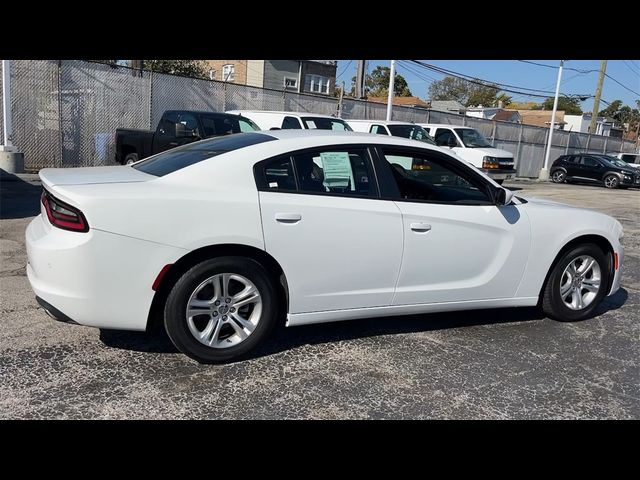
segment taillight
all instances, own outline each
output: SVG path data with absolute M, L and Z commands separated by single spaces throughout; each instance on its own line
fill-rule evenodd
M 62 229 L 80 232 L 85 232 L 89 231 L 89 226 L 84 216 L 80 210 L 65 203 L 52 196 L 48 191 L 44 190 L 41 197 L 42 204 L 44 205 L 47 216 L 51 224 Z

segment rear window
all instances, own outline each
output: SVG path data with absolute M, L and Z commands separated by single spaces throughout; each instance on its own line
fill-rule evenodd
M 268 141 L 277 140 L 273 137 L 262 133 L 239 133 L 230 135 L 208 139 L 172 149 L 139 162 L 132 167 L 145 173 L 160 177 L 207 159 L 231 151 Z

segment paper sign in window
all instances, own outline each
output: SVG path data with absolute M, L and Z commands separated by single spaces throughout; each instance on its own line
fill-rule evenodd
M 353 191 L 354 187 L 354 182 L 353 173 L 348 152 L 322 152 L 320 156 L 323 166 L 324 180 L 323 182 L 324 186 L 329 188 L 336 187 L 350 187 Z

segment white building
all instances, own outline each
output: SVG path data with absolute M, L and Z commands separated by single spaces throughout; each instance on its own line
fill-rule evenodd
M 581 115 L 565 115 L 564 120 L 566 124 L 563 130 L 567 131 L 583 133 L 589 133 L 588 131 L 591 120 L 591 113 L 586 113 Z M 616 127 L 614 120 L 603 117 L 598 117 L 596 128 L 595 134 L 599 135 L 617 137 L 622 137 L 622 130 Z

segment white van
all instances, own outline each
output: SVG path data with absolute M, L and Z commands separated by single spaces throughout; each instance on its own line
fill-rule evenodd
M 614 155 L 619 159 L 629 164 L 629 166 L 640 169 L 640 153 L 619 153 Z
M 262 130 L 289 129 L 315 129 L 345 131 L 351 131 L 352 130 L 344 120 L 326 115 L 301 112 L 270 111 L 250 110 L 230 110 L 225 113 L 232 114 L 241 115 L 253 121 Z
M 468 127 L 445 124 L 420 124 L 434 138 L 436 145 L 453 150 L 459 156 L 488 175 L 500 185 L 505 180 L 515 177 L 516 173 L 513 154 L 505 150 L 494 148 L 478 130 Z
M 357 132 L 364 132 L 384 135 L 395 136 L 423 141 L 435 145 L 435 141 L 422 126 L 409 122 L 374 120 L 350 120 L 346 121 L 352 129 Z

